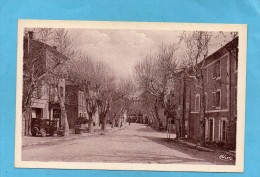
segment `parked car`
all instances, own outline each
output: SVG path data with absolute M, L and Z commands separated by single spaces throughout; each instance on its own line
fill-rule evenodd
M 36 136 L 40 134 L 43 138 L 44 137 L 48 134 L 52 136 L 56 133 L 59 136 L 63 136 L 63 132 L 62 129 L 57 127 L 57 121 L 53 120 L 38 118 L 32 118 L 31 121 L 31 132 L 33 136 Z

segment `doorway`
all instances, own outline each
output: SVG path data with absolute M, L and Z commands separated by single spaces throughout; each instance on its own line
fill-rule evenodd
M 209 141 L 212 142 L 214 141 L 214 118 L 210 118 L 209 121 Z
M 61 110 L 59 109 L 53 109 L 53 120 L 57 121 L 57 127 L 61 127 Z
M 42 109 L 40 108 L 32 108 L 32 110 L 31 114 L 32 118 L 42 118 Z

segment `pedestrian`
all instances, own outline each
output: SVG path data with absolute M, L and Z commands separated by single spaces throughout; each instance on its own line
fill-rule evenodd
M 131 123 L 131 119 L 129 119 L 129 126 Z

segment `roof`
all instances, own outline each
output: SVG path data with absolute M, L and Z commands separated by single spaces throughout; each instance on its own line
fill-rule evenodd
M 204 64 L 206 65 L 218 59 L 230 50 L 235 48 L 238 47 L 238 41 L 239 37 L 234 38 L 232 41 L 229 42 L 225 45 L 220 48 L 208 56 L 203 60 L 198 63 L 198 67 L 199 69 L 202 65 L 204 61 L 205 62 Z M 192 68 L 189 68 L 188 72 L 192 72 Z M 180 71 L 180 72 L 177 73 L 179 74 L 183 72 L 184 71 Z
M 54 53 L 55 53 L 55 55 L 60 57 L 61 58 L 65 60 L 69 60 L 69 58 L 63 54 L 53 47 L 52 47 L 49 45 L 40 41 L 34 39 L 30 39 L 30 41 L 35 43 L 37 45 L 41 47 L 44 47 L 48 50 Z M 25 35 L 24 40 L 28 40 L 28 36 L 27 38 Z

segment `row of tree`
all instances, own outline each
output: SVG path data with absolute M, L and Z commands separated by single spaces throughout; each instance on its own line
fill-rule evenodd
M 205 146 L 205 91 L 205 79 L 203 78 L 204 60 L 208 55 L 211 46 L 214 39 L 219 39 L 217 44 L 219 47 L 224 44 L 237 37 L 238 33 L 234 32 L 226 33 L 220 32 L 216 33 L 204 31 L 200 31 L 188 32 L 184 31 L 179 37 L 177 42 L 171 45 L 161 44 L 155 53 L 146 55 L 146 57 L 136 65 L 134 71 L 136 80 L 140 88 L 144 91 L 142 96 L 144 108 L 150 115 L 157 127 L 159 127 L 161 120 L 158 114 L 158 106 L 161 106 L 166 112 L 168 117 L 173 119 L 176 126 L 176 132 L 177 138 L 180 136 L 185 136 L 185 130 L 185 126 L 180 126 L 181 124 L 180 119 L 184 120 L 184 112 L 181 117 L 181 111 L 176 103 L 176 97 L 173 95 L 179 95 L 178 90 L 174 89 L 174 81 L 185 77 L 185 80 L 195 83 L 196 87 L 200 89 L 200 105 L 200 145 Z M 180 74 L 181 71 L 184 74 Z
M 129 94 L 133 92 L 135 88 L 130 78 L 118 78 L 113 70 L 107 63 L 100 61 L 96 61 L 86 56 L 84 58 L 72 61 L 67 69 L 70 81 L 77 85 L 81 85 L 83 89 L 84 98 L 86 102 L 86 108 L 89 120 L 89 132 L 92 132 L 93 122 L 93 117 L 98 111 L 99 118 L 101 122 L 102 126 L 102 130 L 105 130 L 106 121 L 110 112 L 115 111 L 111 108 L 117 109 L 117 113 L 121 113 L 122 109 L 126 109 Z M 117 105 L 117 108 L 114 108 L 113 105 Z M 110 117 L 114 118 L 114 114 Z M 120 105 L 115 103 L 120 102 Z
M 69 135 L 69 127 L 65 104 L 66 94 L 64 98 L 59 91 L 58 85 L 61 80 L 65 80 L 75 85 L 78 85 L 83 91 L 89 121 L 89 132 L 93 132 L 93 116 L 98 113 L 102 126 L 103 131 L 105 128 L 107 116 L 111 109 L 112 105 L 121 100 L 126 101 L 127 99 L 127 95 L 134 90 L 134 86 L 129 78 L 118 78 L 117 75 L 108 63 L 93 59 L 86 55 L 82 56 L 80 51 L 73 50 L 72 41 L 67 30 L 63 29 L 53 29 L 39 28 L 37 29 L 25 29 L 25 35 L 30 35 L 33 30 L 34 35 L 33 40 L 39 41 L 50 46 L 56 46 L 56 50 L 66 57 L 56 59 L 56 63 L 50 67 L 47 67 L 41 70 L 39 64 L 42 59 L 43 61 L 42 54 L 43 49 L 39 48 L 33 55 L 28 52 L 28 56 L 24 56 L 23 83 L 23 100 L 22 104 L 23 108 L 23 116 L 26 120 L 31 114 L 31 107 L 34 101 L 33 93 L 36 91 L 39 85 L 47 85 L 52 87 L 55 94 L 61 110 L 61 123 L 64 130 L 64 134 L 65 136 Z M 29 130 L 29 123 L 25 129 Z M 47 45 L 41 45 L 41 47 L 47 47 Z

